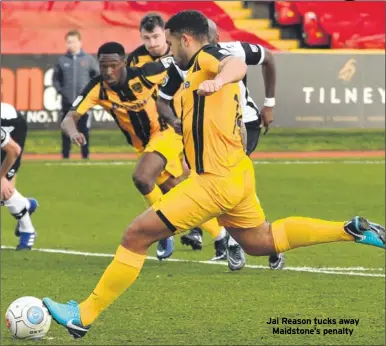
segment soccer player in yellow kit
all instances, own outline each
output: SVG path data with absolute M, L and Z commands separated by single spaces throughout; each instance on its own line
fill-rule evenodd
M 147 63 L 154 62 L 170 54 L 170 48 L 166 41 L 165 32 L 165 23 L 162 17 L 157 13 L 149 13 L 141 19 L 139 27 L 140 36 L 143 44 L 130 53 L 127 58 L 127 66 L 132 67 L 140 67 Z M 155 180 L 148 172 L 147 165 L 155 160 L 148 161 L 142 170 L 137 169 L 133 177 L 133 181 L 137 188 L 145 197 L 149 206 L 161 197 L 163 193 L 167 192 L 170 189 L 162 189 L 151 182 Z M 218 225 L 217 220 L 212 220 L 202 225 L 202 229 L 206 232 L 210 233 L 214 241 L 215 255 L 211 260 L 218 260 L 227 259 L 227 244 L 228 236 L 224 228 Z M 160 240 L 157 247 L 157 257 L 161 260 L 170 257 L 174 250 L 174 237 L 173 236 Z M 170 145 L 171 150 L 178 150 L 180 155 L 182 155 L 182 138 L 178 135 L 174 135 L 179 137 L 181 144 L 175 148 L 172 141 Z M 153 97 L 157 99 L 158 87 L 153 90 Z M 191 231 L 201 232 L 201 228 L 197 227 Z M 163 117 L 159 118 L 158 113 L 156 116 L 162 121 Z
M 188 69 L 181 96 L 183 136 L 186 157 L 194 174 L 171 190 L 149 209 L 137 217 L 127 228 L 115 256 L 89 297 L 79 304 L 73 300 L 63 305 L 48 298 L 42 299 L 53 319 L 66 328 L 74 338 L 83 337 L 99 315 L 135 282 L 143 266 L 148 248 L 154 243 L 168 236 L 186 231 L 214 217 L 221 223 L 249 255 L 260 256 L 284 252 L 295 248 L 325 243 L 348 241 L 371 245 L 385 249 L 385 228 L 360 217 L 355 217 L 349 221 L 335 222 L 302 217 L 290 217 L 276 221 L 271 224 L 267 222 L 259 200 L 255 193 L 255 181 L 253 164 L 245 153 L 241 142 L 240 125 L 241 118 L 238 81 L 244 77 L 247 67 L 241 59 L 229 56 L 227 51 L 208 44 L 208 20 L 202 13 L 190 10 L 180 12 L 170 18 L 166 25 L 168 41 L 177 64 Z
M 272 53 L 267 49 L 259 45 L 239 41 L 229 42 L 219 42 L 219 37 L 217 27 L 213 20 L 208 19 L 209 27 L 209 43 L 225 49 L 233 56 L 241 57 L 247 65 L 261 65 L 264 82 L 266 99 L 264 107 L 260 110 L 250 95 L 247 85 L 247 75 L 243 80 L 239 82 L 240 90 L 240 100 L 242 112 L 242 119 L 245 126 L 246 138 L 246 152 L 248 156 L 255 150 L 260 136 L 261 128 L 261 119 L 271 119 L 273 110 L 275 90 L 276 74 L 275 62 Z M 159 113 L 177 132 L 181 131 L 180 127 L 181 121 L 179 95 L 181 91 L 180 87 L 184 80 L 187 72 L 173 64 L 168 70 L 168 75 L 165 82 L 159 89 L 157 103 L 157 108 Z M 245 265 L 246 261 L 244 253 L 238 243 L 230 236 L 227 246 L 228 267 L 232 270 L 239 270 Z M 202 241 L 202 232 L 194 228 L 191 232 L 184 234 L 181 238 L 181 243 L 185 245 L 189 245 L 193 248 L 200 248 Z M 271 254 L 268 259 L 270 269 L 282 269 L 284 266 L 284 254 Z

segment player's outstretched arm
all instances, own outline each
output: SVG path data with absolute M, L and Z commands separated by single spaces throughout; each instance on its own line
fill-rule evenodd
M 247 65 L 262 65 L 262 71 L 265 89 L 265 97 L 264 106 L 261 111 L 261 127 L 265 127 L 265 132 L 266 134 L 273 119 L 273 108 L 275 105 L 275 96 L 276 74 L 276 68 L 274 56 L 271 51 L 260 45 L 241 41 L 240 46 L 236 43 L 230 44 L 230 48 L 236 48 L 241 46 L 242 51 L 235 49 L 234 50 L 238 56 L 244 56 Z
M 182 134 L 181 127 L 181 120 L 177 118 L 170 104 L 171 101 L 165 99 L 159 96 L 158 97 L 156 102 L 157 110 L 159 116 L 166 120 L 167 123 L 171 125 L 174 129 L 176 133 L 181 134 Z
M 262 121 L 261 126 L 266 128 L 264 134 L 268 132 L 270 124 L 273 122 L 273 108 L 275 105 L 275 96 L 276 74 L 276 69 L 274 57 L 272 53 L 268 49 L 264 49 L 264 59 L 262 63 L 262 72 L 264 81 L 265 89 L 265 97 L 264 106 L 261 112 L 261 117 Z
M 274 56 L 270 50 L 266 49 L 264 49 L 264 59 L 262 63 L 262 72 L 264 81 L 265 89 L 265 95 L 266 99 L 273 98 L 275 97 L 276 74 L 276 68 Z M 273 100 L 273 104 L 271 107 L 275 106 L 274 105 L 274 101 Z
M 275 97 L 276 72 L 276 68 L 274 56 L 270 50 L 260 45 L 253 44 L 246 42 L 241 42 L 240 45 L 243 51 L 235 50 L 233 55 L 238 56 L 244 56 L 246 64 L 249 66 L 262 65 L 262 70 L 265 87 L 265 95 L 266 99 L 271 99 Z M 274 100 L 270 100 L 271 108 L 274 104 Z M 240 47 L 236 44 L 231 44 L 231 47 Z
M 86 139 L 83 134 L 78 131 L 77 124 L 78 121 L 81 116 L 82 115 L 75 111 L 69 111 L 64 118 L 61 123 L 61 128 L 66 135 L 71 139 L 71 141 L 79 146 L 82 146 L 86 144 Z
M 240 81 L 245 77 L 247 70 L 247 66 L 243 59 L 236 57 L 227 57 L 221 61 L 219 65 L 219 71 L 215 78 L 212 80 L 205 81 L 201 83 L 198 89 L 198 94 L 202 96 L 208 96 L 220 90 L 224 85 Z
M 265 97 L 264 106 L 261 111 L 261 117 L 262 121 L 261 126 L 265 128 L 264 135 L 268 132 L 270 124 L 273 122 L 273 108 L 275 105 L 275 96 L 276 74 L 276 67 L 274 57 L 272 53 L 268 49 L 264 49 L 264 59 L 262 63 L 262 71 L 265 88 Z

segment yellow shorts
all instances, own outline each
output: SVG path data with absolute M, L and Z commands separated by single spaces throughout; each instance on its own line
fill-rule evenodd
M 151 137 L 149 142 L 143 151 L 137 152 L 139 158 L 146 152 L 156 152 L 165 158 L 166 162 L 165 170 L 159 176 L 156 181 L 156 185 L 161 185 L 171 177 L 180 177 L 183 173 L 183 168 L 182 164 L 183 160 L 183 150 L 182 137 L 174 132 L 175 131 L 171 129 L 165 131 L 156 133 L 155 135 Z
M 261 225 L 265 220 L 264 212 L 255 193 L 255 181 L 253 164 L 247 156 L 232 171 L 229 176 L 223 177 L 207 174 L 198 175 L 194 174 L 171 190 L 152 206 L 153 208 L 169 228 L 177 234 L 195 227 L 217 216 L 219 224 L 225 227 L 238 228 L 252 228 Z

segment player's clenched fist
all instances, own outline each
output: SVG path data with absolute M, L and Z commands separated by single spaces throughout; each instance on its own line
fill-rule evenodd
M 85 137 L 82 133 L 77 133 L 73 135 L 72 134 L 71 139 L 72 143 L 77 144 L 75 145 L 81 146 L 85 145 L 87 142 L 86 138 Z
M 215 79 L 213 80 L 209 80 L 202 82 L 199 86 L 197 91 L 198 95 L 203 96 L 208 96 L 220 90 L 223 85 L 221 80 L 219 79 Z

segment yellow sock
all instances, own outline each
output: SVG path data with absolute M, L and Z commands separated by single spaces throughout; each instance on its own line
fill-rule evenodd
M 144 196 L 144 197 L 148 205 L 149 206 L 153 205 L 156 202 L 163 196 L 163 194 L 160 188 L 159 188 L 156 184 L 154 188 L 149 194 L 145 195 Z
M 120 245 L 113 260 L 107 268 L 101 278 L 91 295 L 79 305 L 82 324 L 86 326 L 90 325 L 101 313 L 105 309 L 119 297 L 128 287 L 132 285 L 137 278 L 145 261 L 146 255 L 141 255 L 130 251 L 121 246 Z
M 276 250 L 279 253 L 295 248 L 330 242 L 345 241 L 353 241 L 354 237 L 348 234 L 344 230 L 344 222 L 334 222 L 302 217 L 291 217 L 275 221 L 272 225 L 272 232 Z
M 215 239 L 220 235 L 222 228 L 218 223 L 217 219 L 215 218 L 214 218 L 210 220 L 201 225 L 200 228 L 204 231 L 210 233 L 213 239 Z

